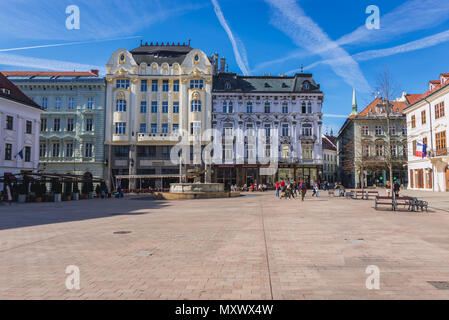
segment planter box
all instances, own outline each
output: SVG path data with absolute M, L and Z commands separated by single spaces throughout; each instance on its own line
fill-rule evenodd
M 21 203 L 25 203 L 27 198 L 27 195 L 25 195 L 19 194 L 18 197 L 18 202 Z
M 62 198 L 62 195 L 60 194 L 54 194 L 54 202 L 61 202 Z
M 77 201 L 79 200 L 79 193 L 72 193 L 72 200 Z
M 91 191 L 88 195 L 88 199 L 93 199 L 94 197 L 94 193 L 92 192 Z

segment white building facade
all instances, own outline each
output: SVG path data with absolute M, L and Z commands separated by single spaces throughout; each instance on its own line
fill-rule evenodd
M 39 165 L 39 135 L 41 108 L 23 93 L 0 72 L 0 177 L 8 173 L 13 174 L 24 172 L 36 172 Z
M 256 183 L 271 185 L 280 180 L 299 181 L 303 180 L 307 183 L 319 182 L 323 179 L 322 122 L 322 106 L 324 95 L 310 74 L 297 74 L 292 77 L 281 76 L 277 77 L 269 76 L 251 77 L 222 72 L 214 76 L 212 126 L 214 130 L 214 164 L 213 181 L 232 185 L 236 184 L 240 186 Z
M 449 74 L 441 74 L 439 80 L 429 81 L 429 91 L 420 95 L 410 95 L 413 100 L 411 104 L 405 111 L 407 117 L 408 139 L 408 159 L 409 189 L 433 191 L 438 192 L 449 192 L 449 155 L 447 143 L 447 136 L 449 128 L 449 118 L 445 106 L 449 105 Z M 423 156 L 419 154 L 420 148 L 419 144 L 427 146 L 427 154 Z
M 161 188 L 168 187 L 170 183 L 179 181 L 181 175 L 186 176 L 186 164 L 191 158 L 185 159 L 182 168 L 170 158 L 173 149 L 183 138 L 190 145 L 197 134 L 202 136 L 211 126 L 212 63 L 203 51 L 191 48 L 189 44 L 141 44 L 139 47 L 131 51 L 124 49 L 117 50 L 111 57 L 107 65 L 106 130 L 105 142 L 108 160 L 107 183 L 115 183 L 117 176 L 126 180 L 128 185 L 122 183 L 122 187 L 132 189 L 143 187 Z M 202 137 L 201 145 L 208 143 L 211 139 Z M 183 153 L 183 158 L 187 156 L 188 151 Z
M 337 141 L 337 137 L 333 136 L 331 132 L 331 135 L 322 135 L 323 147 L 323 180 L 328 182 L 333 183 L 337 182 L 338 164 Z
M 89 72 L 19 71 L 11 71 L 5 72 L 9 79 L 13 82 L 34 101 L 42 106 L 44 112 L 41 118 L 40 132 L 40 139 L 38 153 L 40 160 L 39 170 L 44 173 L 87 175 L 102 179 L 104 175 L 105 160 L 104 156 L 105 84 L 104 78 L 100 78 L 97 69 Z

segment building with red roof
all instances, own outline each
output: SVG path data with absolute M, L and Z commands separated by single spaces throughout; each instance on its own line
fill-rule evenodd
M 337 150 L 339 159 L 339 178 L 345 187 L 351 188 L 365 186 L 384 186 L 389 178 L 389 171 L 386 160 L 391 157 L 387 147 L 388 135 L 386 102 L 377 97 L 359 113 L 354 90 L 352 111 L 340 130 L 337 139 Z M 391 156 L 393 160 L 393 178 L 403 184 L 407 184 L 407 171 L 403 166 L 407 159 L 407 139 L 406 120 L 404 112 L 408 105 L 407 98 L 403 98 L 396 101 L 390 101 L 391 138 L 392 144 Z M 410 95 L 409 99 L 414 98 Z

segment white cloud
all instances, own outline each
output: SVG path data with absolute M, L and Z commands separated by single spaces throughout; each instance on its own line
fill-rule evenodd
M 394 38 L 400 35 L 419 30 L 432 28 L 440 24 L 449 19 L 449 1 L 445 0 L 410 0 L 399 6 L 392 11 L 384 15 L 381 12 L 380 26 L 380 30 L 368 30 L 365 25 L 360 26 L 359 28 L 336 41 L 338 45 L 369 43 L 377 43 Z
M 394 55 L 418 50 L 423 49 L 434 46 L 449 41 L 449 30 L 427 37 L 404 44 L 389 48 L 374 50 L 370 50 L 358 53 L 352 56 L 356 61 L 365 61 Z M 312 64 L 305 67 L 304 70 L 308 70 L 313 68 L 318 65 L 323 64 L 334 64 L 339 63 L 344 61 L 341 59 L 335 59 L 331 60 L 324 60 L 318 61 Z M 297 71 L 296 69 L 288 72 L 288 73 L 292 73 Z
M 323 59 L 331 61 L 338 59 L 340 63 L 330 64 L 333 71 L 352 87 L 356 88 L 362 92 L 372 92 L 371 88 L 361 71 L 355 60 L 344 50 L 337 45 L 335 45 L 332 41 L 312 19 L 306 15 L 302 9 L 298 6 L 294 0 L 264 0 L 274 8 L 274 15 L 271 21 L 272 24 L 292 39 L 297 46 L 302 47 L 313 53 L 318 53 Z M 322 47 L 336 46 L 333 50 L 319 52 Z
M 249 66 L 247 58 L 246 50 L 243 44 L 240 39 L 236 38 L 232 32 L 227 22 L 217 1 L 218 0 L 211 0 L 214 7 L 214 10 L 219 21 L 222 26 L 226 32 L 232 45 L 236 61 L 240 69 L 244 75 L 249 75 Z

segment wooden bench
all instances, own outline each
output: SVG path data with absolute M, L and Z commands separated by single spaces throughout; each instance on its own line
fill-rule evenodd
M 393 197 L 383 196 L 376 196 L 375 201 L 375 209 L 378 210 L 378 206 L 381 205 L 387 205 L 391 206 L 392 210 L 393 211 L 397 211 L 398 207 L 401 206 L 407 206 L 409 211 L 415 211 L 416 199 L 411 197 L 398 197 L 394 200 Z
M 368 200 L 369 200 L 369 197 L 372 196 L 376 197 L 379 196 L 379 192 L 377 191 L 368 191 L 367 190 L 365 199 Z

